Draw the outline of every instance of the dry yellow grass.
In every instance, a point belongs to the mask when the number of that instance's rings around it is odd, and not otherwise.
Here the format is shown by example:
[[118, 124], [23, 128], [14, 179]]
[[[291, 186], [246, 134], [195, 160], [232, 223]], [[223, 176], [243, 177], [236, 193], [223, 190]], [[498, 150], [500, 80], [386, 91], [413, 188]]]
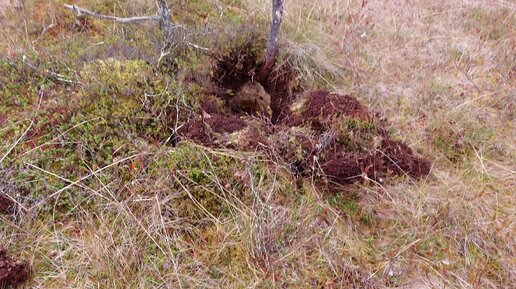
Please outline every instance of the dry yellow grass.
[[[288, 36], [300, 47], [318, 46], [326, 52], [329, 62], [345, 71], [344, 82], [335, 85], [339, 91], [356, 95], [399, 128], [398, 134], [434, 161], [432, 176], [422, 182], [404, 184], [372, 190], [363, 188], [361, 205], [392, 222], [365, 234], [359, 231], [351, 231], [353, 245], [349, 252], [357, 255], [365, 239], [374, 238], [376, 252], [368, 266], [369, 271], [388, 279], [390, 268], [398, 268], [401, 279], [437, 280], [434, 287], [481, 288], [509, 288], [515, 279], [515, 258], [516, 150], [515, 110], [516, 98], [516, 4], [506, 1], [286, 1]], [[264, 15], [267, 1], [251, 1], [248, 6]], [[311, 60], [326, 65], [321, 57]], [[442, 144], [450, 139], [453, 145]]]
[[[348, 194], [358, 194], [357, 200], [325, 195], [307, 181], [302, 185], [296, 184], [281, 166], [253, 166], [258, 160], [251, 154], [194, 147], [203, 162], [208, 162], [204, 175], [207, 180], [206, 192], [223, 201], [229, 209], [229, 216], [212, 215], [200, 202], [196, 204], [203, 226], [194, 226], [169, 205], [176, 198], [185, 194], [195, 200], [188, 186], [190, 174], [174, 179], [166, 166], [156, 165], [161, 172], [152, 176], [136, 175], [127, 183], [121, 179], [105, 183], [103, 173], [92, 175], [96, 185], [73, 186], [66, 194], [85, 192], [94, 205], [74, 204], [67, 213], [51, 211], [52, 219], [41, 219], [39, 210], [22, 212], [13, 219], [1, 216], [0, 243], [31, 263], [34, 273], [32, 288], [312, 288], [365, 288], [372, 286], [391, 288], [511, 288], [516, 279], [516, 20], [516, 5], [509, 1], [352, 0], [287, 0], [282, 45], [301, 75], [316, 86], [325, 86], [342, 93], [354, 95], [399, 130], [393, 132], [433, 162], [431, 176], [421, 181], [406, 180], [385, 186], [370, 184], [350, 187]], [[208, 2], [254, 18], [268, 19], [269, 0], [215, 1]], [[226, 186], [222, 170], [209, 163], [214, 155], [232, 159], [238, 164], [232, 177], [246, 184], [246, 188]], [[10, 42], [1, 44], [2, 52], [22, 49], [27, 35], [11, 35], [15, 28], [5, 26], [0, 31]], [[173, 147], [148, 148], [150, 162], [156, 164], [176, 153]], [[247, 203], [238, 200], [243, 190], [252, 201]], [[42, 177], [57, 178], [49, 172], [41, 172]], [[1, 158], [9, 146], [10, 142], [2, 145]], [[169, 189], [179, 183], [181, 190]]]

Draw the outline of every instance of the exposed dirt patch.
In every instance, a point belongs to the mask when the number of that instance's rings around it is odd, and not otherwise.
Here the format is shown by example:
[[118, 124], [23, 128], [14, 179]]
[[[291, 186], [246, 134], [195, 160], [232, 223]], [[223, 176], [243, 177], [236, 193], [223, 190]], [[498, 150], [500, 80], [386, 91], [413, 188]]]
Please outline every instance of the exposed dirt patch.
[[256, 82], [260, 84], [270, 96], [271, 122], [275, 123], [287, 116], [289, 107], [293, 100], [295, 92], [299, 91], [300, 88], [296, 73], [287, 63], [279, 65], [273, 69], [268, 74], [260, 75], [262, 69], [263, 63], [257, 60], [257, 54], [251, 42], [247, 43], [228, 52], [218, 57], [217, 56], [212, 79], [215, 85], [218, 96], [224, 99], [231, 105], [232, 99], [236, 95], [238, 96], [241, 89], [251, 83]]
[[223, 113], [215, 113], [209, 114], [205, 112], [202, 117], [193, 119], [189, 121], [179, 130], [179, 134], [184, 137], [188, 138], [205, 145], [213, 145], [215, 140], [222, 134], [229, 134], [241, 130], [247, 126], [246, 122], [241, 119], [239, 115]]
[[233, 115], [229, 114], [230, 115], [220, 114], [214, 114], [205, 119], [206, 122], [213, 131], [220, 134], [227, 133], [232, 133], [236, 131], [240, 130], [246, 127], [246, 122], [237, 115]]
[[208, 145], [213, 144], [213, 138], [210, 129], [202, 119], [198, 119], [194, 120], [191, 120], [184, 125], [178, 132], [181, 136], [189, 139], [201, 144]]
[[[427, 175], [431, 169], [428, 161], [418, 156], [405, 144], [399, 141], [391, 140], [387, 132], [387, 124], [376, 119], [373, 114], [354, 97], [347, 95], [341, 95], [322, 90], [302, 94], [296, 74], [288, 64], [279, 65], [263, 76], [261, 72], [261, 63], [256, 60], [256, 55], [251, 46], [247, 44], [217, 58], [214, 68], [212, 81], [215, 88], [215, 96], [209, 94], [201, 102], [202, 116], [189, 121], [180, 132], [180, 135], [208, 146], [229, 146], [247, 150], [263, 149], [267, 154], [288, 164], [296, 176], [319, 176], [340, 184], [347, 184], [368, 179], [382, 181], [385, 177], [406, 175], [417, 178]], [[267, 115], [259, 114], [257, 110], [247, 110], [234, 105], [235, 101], [244, 99], [254, 105], [253, 95], [261, 95], [264, 89], [270, 97], [269, 107], [273, 114]], [[256, 113], [257, 117], [249, 116]]]
[[325, 174], [334, 181], [341, 184], [351, 183], [362, 180], [366, 176], [372, 179], [376, 179], [382, 168], [382, 160], [375, 152], [366, 152], [362, 153], [338, 153], [329, 157], [327, 161], [321, 166]]
[[259, 67], [256, 52], [253, 43], [246, 43], [241, 46], [233, 48], [226, 53], [216, 57], [216, 64], [213, 73], [213, 80], [217, 85], [217, 86], [223, 90], [231, 90], [236, 91], [246, 83], [257, 78], [258, 77]]
[[[231, 146], [247, 150], [260, 148], [288, 163], [296, 176], [320, 175], [321, 171], [330, 181], [342, 184], [349, 184], [369, 178], [380, 181], [386, 177], [407, 175], [414, 178], [426, 177], [430, 170], [430, 162], [416, 155], [404, 142], [391, 140], [387, 134], [384, 125], [374, 119], [371, 115], [354, 97], [320, 92], [310, 93], [308, 100], [304, 102], [305, 108], [297, 112], [290, 111], [290, 116], [282, 123], [272, 124], [265, 119], [255, 118], [250, 119], [238, 114], [224, 113], [205, 114], [202, 118], [192, 120], [186, 124], [180, 132], [182, 136], [209, 146]], [[321, 102], [315, 98], [319, 96], [327, 102]], [[229, 139], [229, 134], [236, 135]], [[207, 106], [211, 112], [211, 106]]]
[[302, 125], [304, 123], [311, 125], [313, 129], [320, 130], [330, 128], [334, 122], [336, 117], [337, 118], [345, 116], [367, 121], [371, 120], [371, 116], [365, 107], [361, 105], [357, 99], [347, 95], [339, 95], [330, 93], [324, 90], [316, 91], [310, 93], [302, 110], [302, 115], [292, 117], [291, 121], [291, 125]]
[[272, 70], [270, 74], [266, 78], [261, 80], [261, 82], [264, 87], [271, 96], [271, 109], [272, 113], [271, 118], [272, 123], [277, 123], [282, 121], [289, 114], [290, 106], [294, 100], [296, 95], [301, 90], [298, 78], [295, 72], [291, 66], [285, 63]]
[[6, 196], [4, 194], [0, 193], [0, 214], [10, 214], [14, 206], [14, 202]]
[[0, 288], [15, 287], [23, 283], [28, 279], [29, 275], [29, 271], [28, 267], [25, 262], [17, 260], [7, 254], [6, 250], [0, 244]]
[[383, 139], [381, 145], [381, 151], [385, 154], [384, 157], [385, 163], [388, 169], [398, 175], [408, 174], [412, 177], [417, 178], [428, 175], [430, 171], [430, 165], [429, 161], [415, 155], [411, 148], [399, 141], [395, 141], [388, 139]]
[[249, 126], [246, 130], [241, 133], [239, 141], [237, 139], [238, 146], [244, 149], [249, 150], [255, 150], [259, 148], [264, 148], [269, 146], [269, 142], [267, 138], [267, 135], [256, 126]]

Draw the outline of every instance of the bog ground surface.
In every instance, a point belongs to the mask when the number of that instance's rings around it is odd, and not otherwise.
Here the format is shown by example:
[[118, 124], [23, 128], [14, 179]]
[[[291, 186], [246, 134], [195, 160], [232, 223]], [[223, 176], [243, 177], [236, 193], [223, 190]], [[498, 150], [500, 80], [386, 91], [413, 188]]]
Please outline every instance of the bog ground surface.
[[[0, 1], [0, 287], [53, 288], [512, 288], [516, 277], [516, 120], [516, 5], [509, 1], [414, 1], [288, 0], [277, 61], [271, 73], [261, 75], [270, 10], [269, 0], [169, 0], [173, 21], [184, 25], [176, 31], [184, 41], [158, 62], [162, 34], [154, 23], [125, 25], [76, 16], [62, 6], [63, 1]], [[154, 15], [154, 1], [80, 0], [72, 4], [116, 16]]]

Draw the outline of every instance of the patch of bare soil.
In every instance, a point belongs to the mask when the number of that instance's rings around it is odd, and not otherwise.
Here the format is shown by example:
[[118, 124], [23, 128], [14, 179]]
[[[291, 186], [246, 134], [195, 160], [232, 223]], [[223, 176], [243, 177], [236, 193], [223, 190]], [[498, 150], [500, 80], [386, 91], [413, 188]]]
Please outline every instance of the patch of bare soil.
[[[216, 62], [212, 79], [215, 85], [218, 96], [227, 101], [230, 107], [234, 97], [242, 97], [239, 93], [252, 83], [259, 83], [270, 97], [269, 101], [271, 116], [270, 120], [274, 123], [278, 122], [288, 115], [289, 107], [293, 100], [295, 93], [299, 91], [299, 83], [295, 71], [287, 64], [278, 65], [265, 74], [261, 74], [263, 63], [257, 60], [257, 57], [253, 43], [247, 43], [239, 47], [236, 47], [227, 53], [216, 57]], [[257, 93], [258, 97], [264, 93]]]
[[383, 139], [381, 145], [381, 151], [384, 153], [384, 157], [387, 168], [395, 174], [399, 175], [406, 174], [416, 178], [428, 175], [430, 171], [430, 163], [426, 160], [417, 156], [413, 153], [412, 149], [402, 142], [388, 139]]
[[257, 78], [259, 70], [259, 66], [256, 53], [252, 43], [246, 43], [241, 46], [232, 49], [226, 53], [216, 57], [216, 65], [213, 72], [213, 79], [219, 88], [236, 91], [246, 83]]
[[323, 130], [331, 126], [335, 119], [340, 117], [346, 116], [366, 121], [371, 120], [371, 116], [365, 107], [360, 104], [358, 100], [348, 95], [339, 95], [330, 93], [324, 90], [318, 90], [310, 93], [302, 111], [302, 115], [292, 117], [290, 121], [292, 125], [298, 125], [309, 124], [314, 129], [319, 130]]
[[322, 170], [329, 178], [338, 183], [345, 184], [363, 180], [366, 176], [372, 179], [376, 179], [382, 167], [382, 160], [376, 153], [372, 152], [351, 153], [342, 152], [329, 156], [327, 159], [321, 166]]
[[[215, 96], [209, 94], [201, 103], [202, 115], [189, 121], [179, 132], [181, 136], [208, 146], [230, 146], [246, 150], [254, 150], [259, 148], [289, 164], [295, 175], [300, 176], [318, 175], [338, 184], [348, 184], [369, 179], [381, 181], [387, 177], [407, 175], [414, 178], [420, 178], [429, 174], [430, 163], [416, 154], [405, 143], [390, 139], [386, 124], [375, 119], [374, 115], [353, 96], [331, 93], [324, 90], [302, 93], [297, 76], [292, 68], [287, 63], [276, 66], [264, 76], [261, 72], [261, 63], [257, 61], [252, 47], [245, 45], [219, 57], [215, 64], [212, 81], [215, 88]], [[271, 114], [264, 114], [262, 109], [258, 110], [240, 109], [234, 106], [235, 100], [244, 99], [252, 103], [254, 95], [264, 95], [263, 90], [270, 96], [269, 105]]]
[[6, 196], [4, 194], [0, 193], [0, 214], [7, 214], [11, 213], [12, 209], [13, 209], [14, 205], [13, 201]]
[[246, 122], [239, 117], [235, 115], [214, 114], [209, 117], [204, 119], [206, 122], [213, 131], [220, 134], [227, 133], [232, 133], [236, 131], [240, 130], [246, 127]]
[[240, 139], [236, 141], [240, 147], [246, 150], [255, 150], [259, 148], [263, 148], [268, 147], [269, 143], [266, 132], [262, 131], [258, 126], [249, 126], [239, 135]]
[[233, 132], [241, 130], [247, 126], [246, 122], [236, 115], [225, 113], [213, 113], [211, 114], [205, 113], [200, 117], [196, 118], [189, 121], [179, 130], [179, 134], [196, 142], [206, 145], [213, 145], [215, 141], [220, 135], [233, 133]]
[[271, 96], [271, 109], [272, 113], [271, 118], [272, 123], [278, 123], [285, 119], [289, 114], [290, 106], [294, 100], [296, 94], [300, 92], [300, 88], [299, 81], [295, 72], [289, 65], [285, 63], [273, 69], [265, 78], [261, 80], [261, 83]]
[[29, 271], [28, 267], [25, 262], [17, 260], [7, 254], [6, 250], [0, 245], [0, 288], [4, 288], [15, 287], [23, 283], [28, 279], [29, 275]]

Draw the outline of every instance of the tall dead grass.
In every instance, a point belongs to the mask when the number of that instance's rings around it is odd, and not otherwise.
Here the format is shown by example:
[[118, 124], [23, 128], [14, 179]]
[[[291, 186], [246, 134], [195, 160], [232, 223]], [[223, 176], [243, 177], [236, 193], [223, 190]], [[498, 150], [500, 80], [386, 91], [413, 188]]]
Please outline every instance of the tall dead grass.
[[[515, 198], [516, 173], [514, 144], [516, 133], [514, 124], [516, 79], [514, 75], [516, 38], [515, 5], [506, 1], [345, 1], [316, 0], [312, 1], [286, 1], [285, 34], [295, 55], [310, 55], [312, 62], [324, 69], [329, 62], [344, 74], [333, 73], [342, 80], [333, 82], [336, 89], [344, 93], [353, 93], [400, 129], [395, 133], [433, 160], [433, 173], [427, 180], [416, 183], [410, 182], [378, 188], [366, 187], [358, 191], [361, 196], [360, 205], [376, 214], [382, 225], [365, 232], [354, 230], [350, 233], [352, 247], [370, 246], [375, 253], [371, 256], [359, 258], [373, 274], [388, 283], [394, 279], [398, 285], [424, 279], [429, 287], [486, 288], [509, 288], [516, 275], [512, 268], [515, 263]], [[247, 5], [265, 17], [268, 13], [266, 1], [248, 1]], [[359, 249], [347, 248], [349, 255], [360, 255]], [[313, 46], [323, 54], [313, 53]]]
[[[74, 185], [62, 194], [85, 195], [81, 202], [73, 203], [67, 212], [35, 210], [21, 211], [14, 219], [1, 216], [0, 239], [3, 245], [29, 261], [34, 271], [34, 279], [30, 285], [35, 288], [364, 288], [511, 288], [516, 276], [516, 195], [516, 131], [515, 124], [516, 50], [515, 5], [507, 1], [413, 1], [289, 0], [286, 4], [283, 46], [300, 75], [315, 87], [325, 86], [340, 92], [353, 94], [399, 130], [392, 132], [433, 162], [431, 177], [417, 182], [406, 179], [394, 185], [365, 184], [329, 194], [314, 187], [309, 180], [299, 185], [280, 165], [255, 166], [257, 156], [231, 151], [217, 151], [195, 146], [195, 150], [205, 155], [208, 162], [214, 156], [231, 158], [244, 165], [236, 169], [232, 177], [245, 185], [245, 195], [253, 201], [247, 204], [235, 197], [242, 193], [242, 187], [232, 187], [216, 166], [201, 173], [208, 183], [203, 189], [205, 193], [222, 201], [228, 214], [213, 215], [192, 193], [200, 187], [192, 185], [189, 175], [174, 178], [166, 166], [151, 178], [143, 170], [125, 181], [107, 176], [116, 175], [111, 169], [92, 175], [89, 185]], [[261, 19], [269, 19], [269, 0], [208, 1], [216, 7], [226, 7], [225, 13], [238, 13]], [[0, 29], [5, 38], [2, 48], [20, 50], [31, 42], [22, 29], [11, 25]], [[182, 197], [191, 199], [200, 218], [189, 218], [177, 213], [171, 203]], [[146, 152], [149, 163], [156, 164], [171, 157], [176, 149], [150, 146]], [[147, 12], [145, 2], [133, 10], [126, 3], [115, 1], [122, 13]], [[39, 176], [68, 184], [73, 181], [43, 171]], [[8, 148], [13, 144], [6, 139], [1, 148]], [[114, 32], [124, 30], [115, 25]]]

